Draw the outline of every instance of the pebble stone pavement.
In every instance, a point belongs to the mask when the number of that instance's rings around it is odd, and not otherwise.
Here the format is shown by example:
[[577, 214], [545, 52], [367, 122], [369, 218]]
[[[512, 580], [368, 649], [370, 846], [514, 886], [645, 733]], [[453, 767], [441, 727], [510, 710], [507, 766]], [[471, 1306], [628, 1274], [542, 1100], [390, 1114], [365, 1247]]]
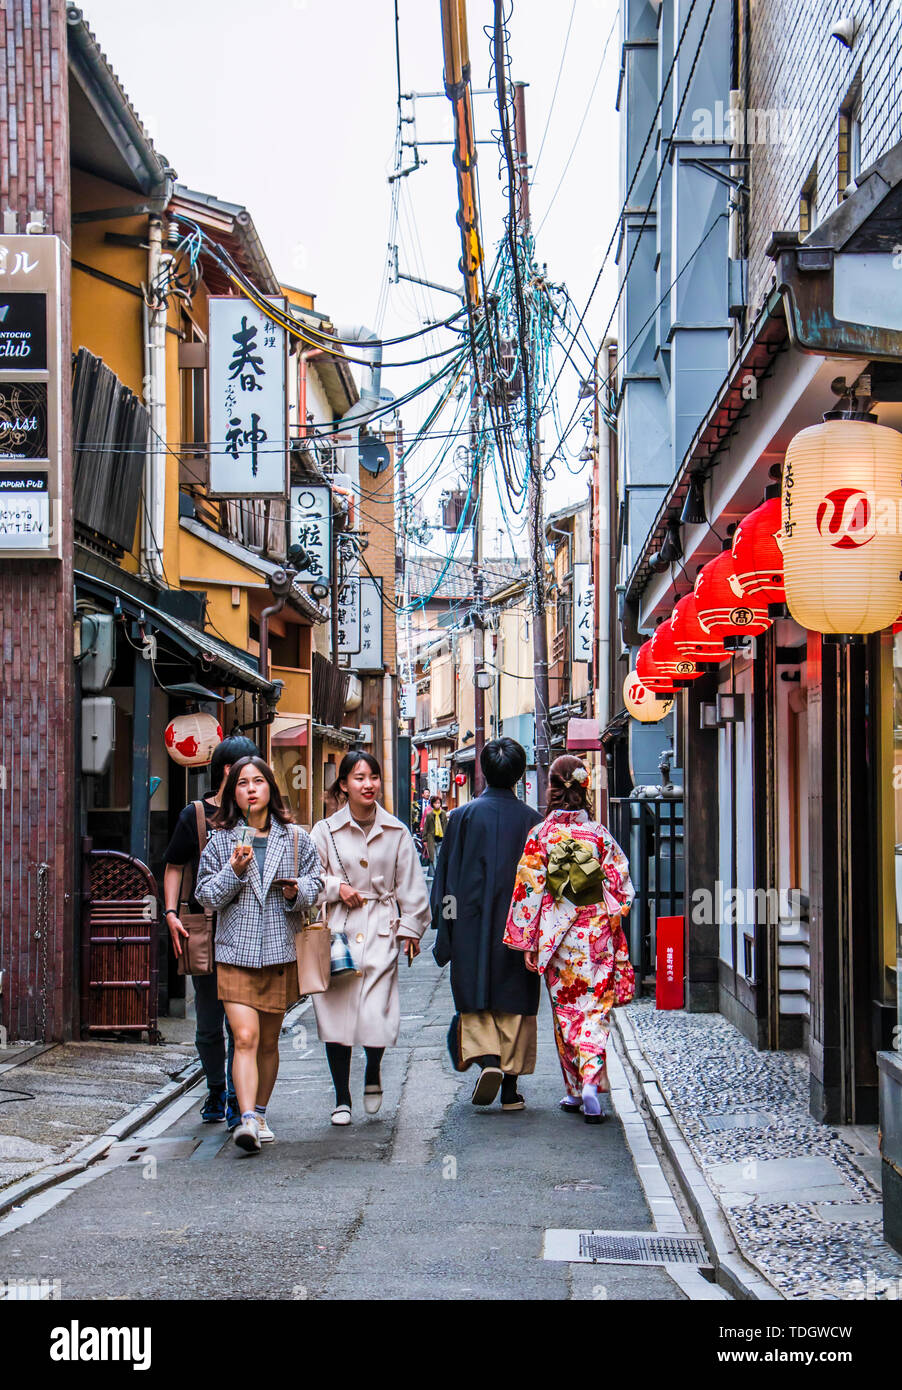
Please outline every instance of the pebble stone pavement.
[[[808, 1058], [801, 1051], [759, 1052], [721, 1015], [656, 1010], [652, 999], [640, 999], [625, 1009], [644, 1055], [658, 1075], [661, 1088], [704, 1174], [720, 1199], [741, 1248], [788, 1299], [902, 1299], [902, 1258], [882, 1238], [879, 1179], [872, 1179], [862, 1168], [857, 1132], [818, 1123], [808, 1113]], [[818, 1195], [801, 1174], [793, 1197], [756, 1186], [756, 1163], [785, 1159], [821, 1160], [835, 1168], [836, 1182]], [[726, 1164], [740, 1165], [746, 1179], [745, 1192], [717, 1190]], [[704, 1117], [733, 1116], [730, 1128], [711, 1131]]]

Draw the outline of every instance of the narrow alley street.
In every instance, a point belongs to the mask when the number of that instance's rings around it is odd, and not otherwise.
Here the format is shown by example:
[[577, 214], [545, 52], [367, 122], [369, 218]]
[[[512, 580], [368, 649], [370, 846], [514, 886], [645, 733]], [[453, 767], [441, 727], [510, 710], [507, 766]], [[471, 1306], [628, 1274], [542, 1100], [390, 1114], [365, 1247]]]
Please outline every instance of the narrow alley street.
[[26, 1209], [0, 1222], [0, 1264], [5, 1278], [59, 1279], [62, 1299], [460, 1299], [683, 1299], [686, 1295], [662, 1267], [565, 1263], [542, 1258], [546, 1229], [652, 1230], [653, 1223], [619, 1120], [592, 1127], [557, 1111], [561, 1079], [545, 1000], [539, 1020], [540, 1048], [536, 1073], [521, 1084], [529, 1103], [523, 1113], [476, 1109], [469, 1102], [473, 1073], [454, 1075], [444, 1047], [451, 1005], [447, 981], [431, 960], [428, 934], [424, 955], [402, 975], [402, 1032], [399, 1047], [385, 1055], [385, 1107], [375, 1119], [361, 1114], [362, 1060], [354, 1059], [355, 1120], [345, 1131], [330, 1126], [331, 1086], [310, 1007], [302, 1005], [283, 1032], [281, 1069], [269, 1115], [277, 1142], [257, 1156], [240, 1155], [220, 1125], [203, 1125], [198, 1118], [203, 1089], [196, 1089], [153, 1123], [73, 1182], [70, 1196], [55, 1188], [35, 1201], [56, 1204], [28, 1224], [9, 1229]]

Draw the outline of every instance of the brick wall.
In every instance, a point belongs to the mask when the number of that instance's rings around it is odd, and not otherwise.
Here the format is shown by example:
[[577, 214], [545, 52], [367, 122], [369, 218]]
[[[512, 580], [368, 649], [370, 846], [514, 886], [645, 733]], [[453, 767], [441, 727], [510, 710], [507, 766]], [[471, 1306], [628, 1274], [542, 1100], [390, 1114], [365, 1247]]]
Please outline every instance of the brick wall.
[[[897, 0], [747, 0], [751, 7], [748, 107], [757, 111], [798, 108], [798, 139], [794, 141], [751, 144], [751, 189], [749, 227], [749, 309], [754, 316], [772, 283], [773, 265], [764, 252], [773, 230], [799, 228], [799, 195], [810, 172], [816, 165], [818, 190], [816, 211], [812, 212], [812, 228], [838, 205], [839, 111], [858, 78], [861, 85], [861, 169], [865, 168], [902, 138], [902, 7]], [[835, 22], [849, 14], [856, 20], [856, 36], [851, 52], [829, 34]]]
[[[0, 1016], [11, 1038], [64, 1037], [72, 1027], [74, 839], [71, 476], [69, 393], [64, 388], [61, 516], [64, 524], [62, 563], [0, 560], [0, 759], [5, 769], [5, 790], [0, 790], [0, 966], [6, 973]], [[44, 211], [47, 230], [69, 241], [69, 184], [67, 50], [64, 0], [13, 0], [0, 8], [0, 204], [17, 212], [21, 232], [31, 208]], [[39, 865], [46, 865], [48, 916], [46, 944], [37, 936]], [[70, 349], [68, 253], [63, 255], [63, 363], [68, 362]]]
[[[394, 614], [395, 590], [395, 555], [396, 539], [394, 509], [394, 445], [390, 446], [391, 461], [389, 467], [376, 477], [360, 468], [360, 513], [358, 528], [367, 534], [369, 543], [363, 557], [373, 576], [382, 579], [383, 603], [383, 661], [393, 674], [396, 669], [396, 627]], [[366, 569], [361, 563], [360, 574], [366, 576]]]

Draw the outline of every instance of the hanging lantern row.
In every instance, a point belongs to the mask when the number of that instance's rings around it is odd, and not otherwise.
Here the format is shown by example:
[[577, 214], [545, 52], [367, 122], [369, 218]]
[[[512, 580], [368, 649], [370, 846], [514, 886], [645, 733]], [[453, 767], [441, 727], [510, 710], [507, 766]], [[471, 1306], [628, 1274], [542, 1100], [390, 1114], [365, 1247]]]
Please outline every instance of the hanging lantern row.
[[829, 413], [822, 423], [797, 433], [787, 449], [781, 486], [768, 487], [764, 502], [741, 521], [721, 554], [699, 570], [693, 593], [678, 600], [670, 617], [639, 650], [635, 667], [624, 683], [624, 701], [630, 714], [644, 723], [664, 718], [673, 702], [660, 699], [699, 676], [705, 665], [725, 660], [738, 639], [763, 633], [772, 625], [768, 605], [784, 604], [801, 627], [824, 634], [863, 635], [891, 627], [894, 633], [902, 631], [902, 434], [878, 423], [875, 415], [856, 411], [854, 396], [851, 409]]

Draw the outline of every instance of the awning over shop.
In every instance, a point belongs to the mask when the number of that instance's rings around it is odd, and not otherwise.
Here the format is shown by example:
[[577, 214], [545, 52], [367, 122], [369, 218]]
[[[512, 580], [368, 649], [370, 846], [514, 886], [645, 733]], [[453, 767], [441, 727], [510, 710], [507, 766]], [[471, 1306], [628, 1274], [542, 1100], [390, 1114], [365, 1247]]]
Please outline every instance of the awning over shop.
[[79, 592], [88, 594], [112, 611], [117, 600], [124, 611], [137, 621], [143, 620], [147, 626], [176, 650], [198, 664], [200, 674], [209, 680], [214, 673], [218, 674], [221, 683], [261, 694], [275, 704], [281, 686], [263, 677], [255, 666], [253, 657], [238, 651], [222, 640], [150, 605], [126, 591], [117, 589], [94, 576], [75, 571], [75, 582]]
[[308, 742], [308, 724], [304, 722], [299, 722], [295, 716], [276, 716], [271, 726], [271, 746], [276, 747], [306, 747]]
[[456, 749], [451, 755], [451, 761], [458, 765], [466, 765], [475, 764], [475, 748]]

